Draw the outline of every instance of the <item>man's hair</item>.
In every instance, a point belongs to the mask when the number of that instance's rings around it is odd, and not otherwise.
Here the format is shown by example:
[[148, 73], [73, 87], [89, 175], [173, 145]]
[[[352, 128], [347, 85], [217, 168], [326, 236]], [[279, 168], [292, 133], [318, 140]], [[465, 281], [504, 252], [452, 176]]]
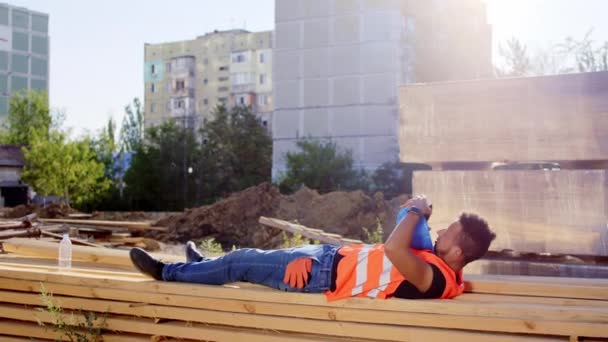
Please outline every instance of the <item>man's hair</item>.
[[496, 235], [491, 231], [487, 222], [482, 218], [475, 214], [469, 213], [462, 213], [459, 218], [459, 221], [462, 227], [462, 232], [459, 244], [463, 252], [465, 265], [466, 264], [482, 257], [486, 254], [492, 241], [495, 239]]

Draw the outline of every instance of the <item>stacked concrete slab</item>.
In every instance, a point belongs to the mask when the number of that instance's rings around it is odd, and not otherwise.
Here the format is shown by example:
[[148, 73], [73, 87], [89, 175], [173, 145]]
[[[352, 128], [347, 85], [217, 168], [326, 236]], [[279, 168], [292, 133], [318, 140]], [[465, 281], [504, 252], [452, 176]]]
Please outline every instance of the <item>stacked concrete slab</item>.
[[[512, 249], [517, 252], [608, 256], [608, 191], [606, 166], [608, 159], [608, 71], [543, 77], [410, 85], [400, 89], [400, 159], [405, 162], [419, 162], [431, 164], [439, 171], [415, 172], [413, 184], [415, 193], [424, 193], [433, 200], [435, 210], [432, 221], [434, 228], [446, 227], [462, 211], [474, 211], [487, 218], [498, 235], [492, 250]], [[539, 161], [557, 162], [562, 170], [479, 170], [479, 165], [490, 165], [495, 162], [534, 162]]]
[[[447, 15], [450, 5], [443, 9], [429, 1], [373, 0], [276, 0], [275, 48], [273, 59], [274, 108], [273, 121], [273, 178], [285, 169], [284, 153], [296, 150], [296, 143], [299, 138], [331, 139], [343, 148], [350, 149], [358, 166], [372, 170], [384, 162], [394, 160], [397, 153], [398, 85], [431, 79], [474, 78], [490, 69], [490, 57], [489, 28], [485, 21], [485, 7], [479, 0], [468, 0], [472, 5], [461, 15], [472, 20], [478, 26], [447, 32], [439, 32], [436, 18], [441, 13]], [[428, 41], [449, 37], [450, 42], [455, 34], [466, 40], [467, 56], [450, 60], [462, 66], [467, 61], [474, 62], [470, 71], [466, 68], [439, 68], [439, 62], [433, 62], [434, 69], [423, 63], [438, 51], [430, 51]], [[457, 74], [425, 72], [439, 69], [444, 70], [467, 70]], [[470, 36], [482, 36], [484, 44], [478, 44]], [[468, 23], [468, 19], [458, 21]]]

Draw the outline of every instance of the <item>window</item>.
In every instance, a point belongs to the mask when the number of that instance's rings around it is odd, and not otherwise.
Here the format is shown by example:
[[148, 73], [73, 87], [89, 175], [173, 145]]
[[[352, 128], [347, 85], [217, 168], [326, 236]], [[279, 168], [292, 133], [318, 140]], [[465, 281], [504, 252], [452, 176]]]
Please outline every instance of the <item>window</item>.
[[47, 60], [45, 59], [35, 57], [31, 57], [30, 62], [31, 67], [30, 67], [32, 75], [42, 76], [46, 77], [47, 75]]
[[0, 116], [4, 116], [8, 114], [9, 108], [9, 98], [7, 97], [0, 97]]
[[9, 24], [9, 10], [7, 7], [1, 6], [0, 7], [0, 24], [3, 25], [8, 26]]
[[14, 50], [29, 52], [29, 37], [27, 33], [17, 32], [19, 31], [13, 31], [12, 36], [12, 46]]
[[34, 34], [32, 37], [32, 52], [36, 54], [43, 55], [48, 55], [48, 41], [47, 37], [35, 36]]
[[236, 53], [238, 54], [233, 54], [232, 58], [232, 62], [235, 63], [242, 63], [246, 61], [246, 55], [243, 53]]
[[241, 105], [245, 105], [245, 98], [246, 97], [242, 96], [240, 97], [239, 98], [239, 104]]
[[167, 64], [166, 62], [165, 70], [166, 68], [166, 72], [171, 72], [171, 63], [169, 62]]
[[228, 98], [224, 97], [220, 97], [219, 99], [218, 97], [218, 102], [225, 105], [228, 102]]
[[221, 66], [220, 68], [219, 66], [219, 71], [227, 71], [228, 69], [228, 67], [226, 66]]
[[229, 77], [225, 77], [226, 76], [222, 77], [219, 77], [218, 80], [220, 82], [224, 82], [229, 80]]
[[31, 88], [40, 92], [41, 91], [46, 91], [47, 89], [47, 84], [46, 80], [42, 79], [31, 79]]
[[177, 80], [175, 85], [176, 91], [184, 90], [185, 88], [185, 81], [183, 80]]
[[151, 74], [155, 74], [155, 65], [153, 64], [150, 66]]
[[177, 104], [177, 108], [184, 108], [185, 106], [184, 101], [182, 100], [178, 100]]
[[262, 84], [260, 85], [265, 84], [266, 76], [265, 74], [260, 74], [259, 77], [259, 83]]
[[8, 52], [6, 51], [0, 51], [0, 70], [7, 70], [8, 68]]
[[153, 103], [151, 103], [150, 108], [150, 112], [153, 113], [154, 113], [155, 109], [155, 104]]
[[6, 75], [0, 74], [0, 95], [3, 95], [8, 93], [8, 76]]
[[207, 106], [208, 104], [208, 99], [206, 98], [204, 99], [203, 100], [203, 105]]
[[263, 106], [267, 105], [268, 101], [268, 96], [264, 94], [259, 94], [257, 98], [257, 101], [259, 106]]
[[266, 127], [268, 126], [268, 121], [267, 120], [263, 120], [262, 123], [263, 126]]
[[26, 77], [14, 76], [15, 75], [11, 76], [11, 93], [15, 93], [28, 88], [28, 82]]
[[29, 63], [28, 56], [13, 53], [12, 56], [12, 71], [15, 72], [19, 73], [28, 74], [29, 72]]
[[238, 85], [246, 84], [255, 83], [255, 79], [254, 74], [250, 73], [234, 73], [230, 76], [232, 76], [232, 80], [233, 84]]
[[218, 92], [225, 92], [229, 90], [229, 87], [218, 87]]
[[32, 30], [44, 33], [48, 33], [48, 17], [39, 15], [32, 14], [31, 19], [32, 23], [31, 21]]
[[153, 83], [151, 83], [150, 90], [153, 94], [155, 91], [155, 84]]
[[25, 29], [29, 29], [29, 14], [26, 12], [21, 11], [13, 9], [12, 14], [12, 26]]
[[206, 77], [203, 81], [203, 84], [206, 85], [208, 84], [208, 80]]
[[171, 111], [171, 101], [168, 101], [166, 104], [166, 109], [167, 111]]
[[264, 64], [265, 62], [265, 54], [262, 52], [260, 52], [259, 57], [259, 63]]

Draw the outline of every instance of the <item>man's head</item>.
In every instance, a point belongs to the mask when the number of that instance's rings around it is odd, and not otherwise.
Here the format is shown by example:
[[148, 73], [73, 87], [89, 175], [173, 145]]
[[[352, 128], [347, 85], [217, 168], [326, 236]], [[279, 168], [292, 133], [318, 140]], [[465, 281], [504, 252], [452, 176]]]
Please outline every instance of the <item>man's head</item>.
[[446, 229], [438, 231], [438, 237], [435, 244], [435, 252], [450, 265], [457, 265], [462, 268], [468, 263], [484, 256], [488, 250], [490, 243], [494, 240], [496, 236], [490, 229], [486, 221], [475, 214], [467, 213], [462, 213], [460, 217], [455, 221]]

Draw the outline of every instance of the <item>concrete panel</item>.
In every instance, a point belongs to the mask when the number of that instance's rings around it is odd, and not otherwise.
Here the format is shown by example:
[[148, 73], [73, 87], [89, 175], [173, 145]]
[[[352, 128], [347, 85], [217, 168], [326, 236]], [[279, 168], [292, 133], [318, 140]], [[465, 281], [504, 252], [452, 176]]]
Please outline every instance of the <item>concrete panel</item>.
[[278, 177], [278, 173], [285, 170], [285, 154], [288, 152], [293, 152], [298, 151], [296, 144], [297, 140], [293, 139], [294, 140], [273, 140], [273, 179], [275, 179], [275, 173]]
[[358, 45], [348, 45], [344, 46], [334, 46], [329, 49], [329, 74], [332, 76], [337, 76], [357, 74], [360, 72], [360, 51]]
[[274, 52], [274, 59], [273, 64], [274, 68], [273, 73], [273, 81], [277, 82], [282, 81], [291, 81], [299, 79], [301, 76], [300, 72], [301, 68], [301, 59], [302, 55], [299, 50], [278, 50]]
[[326, 137], [329, 135], [328, 118], [328, 108], [316, 108], [314, 109], [310, 109], [302, 110], [303, 122], [303, 137]]
[[304, 1], [298, 0], [275, 0], [275, 24], [295, 20], [302, 17], [303, 9], [303, 5]]
[[363, 93], [362, 95], [364, 103], [371, 103], [378, 104], [380, 103], [387, 104], [391, 103], [397, 105], [397, 98], [398, 84], [397, 79], [398, 75], [394, 73], [390, 73], [388, 74], [379, 74], [367, 76], [363, 76]]
[[359, 104], [361, 98], [360, 94], [361, 82], [361, 78], [357, 76], [350, 76], [348, 77], [337, 77], [332, 80], [333, 105], [344, 105]]
[[384, 41], [388, 40], [393, 41], [399, 40], [401, 37], [402, 24], [403, 18], [399, 10], [392, 11], [370, 12], [363, 14], [362, 34], [361, 37], [362, 41]]
[[325, 47], [329, 45], [329, 18], [322, 18], [324, 19], [309, 20], [303, 21], [303, 48], [307, 49], [312, 48]]
[[360, 135], [362, 132], [360, 106], [349, 106], [347, 107], [336, 107], [330, 109], [330, 119], [331, 135], [334, 137]]
[[608, 72], [596, 72], [553, 76], [428, 84], [402, 87], [400, 91], [400, 159], [431, 163], [435, 162], [468, 161], [476, 162], [509, 161], [587, 161], [608, 160]]
[[[361, 106], [361, 125], [363, 128], [363, 134], [368, 135], [388, 135], [393, 136], [396, 140], [398, 129], [397, 125], [398, 121], [398, 109], [396, 105], [387, 105], [383, 106]], [[396, 153], [392, 159], [396, 159], [397, 155]]]
[[588, 255], [608, 255], [608, 230], [606, 230], [606, 188], [607, 170], [518, 171], [422, 171], [414, 173], [413, 184], [414, 193], [424, 193], [432, 200], [435, 209], [430, 224], [436, 228], [432, 232], [447, 226], [463, 211], [476, 212], [487, 220], [497, 236], [490, 249], [496, 251], [511, 249], [517, 252]]
[[362, 10], [401, 10], [402, 8], [406, 8], [407, 2], [402, 0], [362, 0], [361, 4]]
[[302, 14], [304, 18], [310, 18], [327, 17], [330, 15], [331, 1], [325, 0], [307, 0], [303, 1], [300, 1], [302, 9]]
[[397, 136], [378, 136], [376, 137], [363, 137], [363, 143], [362, 160], [365, 168], [375, 168], [388, 161], [394, 161], [395, 157], [398, 152]]
[[334, 17], [332, 22], [333, 30], [332, 28], [333, 36], [331, 42], [336, 45], [343, 44], [350, 44], [359, 42], [360, 38], [360, 15], [348, 15], [344, 16]]
[[295, 138], [299, 136], [301, 132], [300, 125], [300, 110], [276, 110], [273, 115], [273, 139]]
[[361, 71], [363, 74], [368, 73], [386, 73], [391, 72], [396, 73], [400, 73], [400, 64], [398, 58], [398, 42], [369, 42], [361, 45], [361, 62], [362, 60]]
[[325, 78], [323, 79], [309, 79], [303, 81], [303, 100], [302, 107], [310, 107], [327, 106], [329, 103], [329, 80]]
[[283, 23], [276, 23], [275, 40], [275, 51], [283, 49], [296, 49], [301, 48], [301, 22], [285, 22]]
[[297, 51], [301, 55], [302, 63], [302, 78], [319, 78], [328, 76], [329, 56], [329, 48], [316, 48], [318, 49], [302, 50]]
[[274, 84], [275, 86], [273, 90], [273, 97], [276, 109], [291, 108], [298, 108], [301, 106], [300, 95], [300, 90], [301, 86], [300, 81], [284, 81], [280, 82], [275, 82]]
[[337, 15], [351, 14], [359, 12], [361, 7], [361, 0], [327, 0], [328, 4], [333, 2], [333, 6], [331, 6], [330, 10], [332, 14]]

